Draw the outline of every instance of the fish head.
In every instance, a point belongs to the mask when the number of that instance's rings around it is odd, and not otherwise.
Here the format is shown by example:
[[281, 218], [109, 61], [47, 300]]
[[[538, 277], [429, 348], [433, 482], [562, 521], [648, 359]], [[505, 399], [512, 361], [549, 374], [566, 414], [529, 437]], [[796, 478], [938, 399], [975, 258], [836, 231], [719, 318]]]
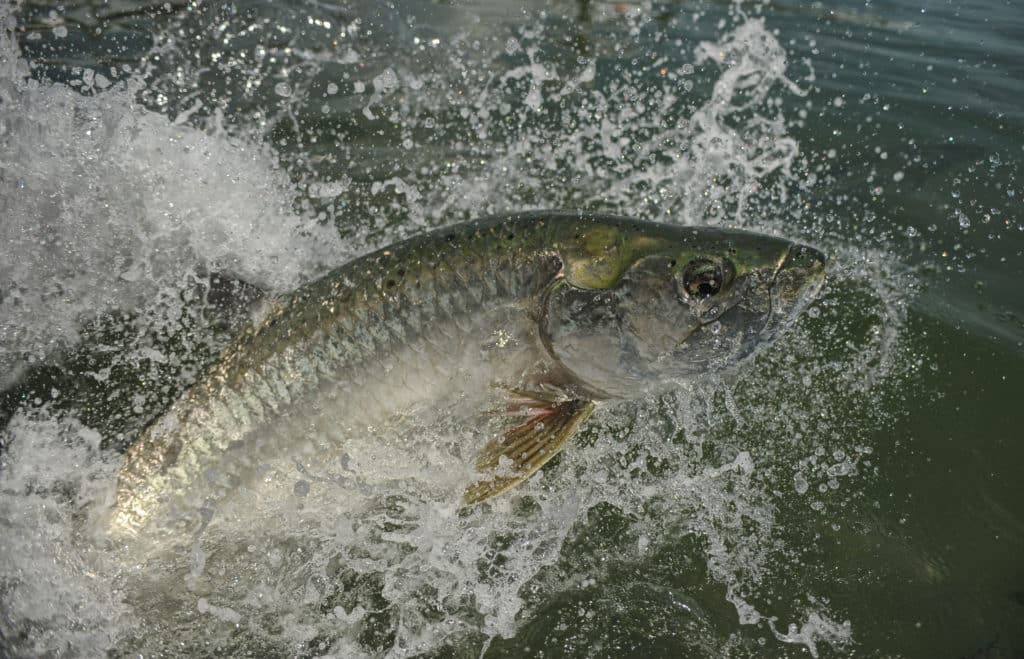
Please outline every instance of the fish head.
[[599, 396], [629, 398], [668, 384], [726, 368], [771, 342], [818, 292], [823, 284], [825, 257], [816, 249], [779, 238], [742, 231], [635, 223], [628, 226], [597, 228], [566, 242], [562, 250], [563, 276], [552, 284], [544, 301], [540, 333], [549, 353], [585, 389]]

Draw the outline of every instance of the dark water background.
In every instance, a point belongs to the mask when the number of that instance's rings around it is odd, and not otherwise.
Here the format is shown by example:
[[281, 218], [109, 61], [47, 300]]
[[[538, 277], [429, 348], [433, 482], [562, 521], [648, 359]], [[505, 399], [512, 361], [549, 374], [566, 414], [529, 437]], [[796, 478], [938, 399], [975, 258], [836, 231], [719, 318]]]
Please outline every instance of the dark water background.
[[[455, 656], [790, 656], [1024, 657], [1024, 494], [1021, 401], [1024, 390], [1024, 219], [1020, 211], [1024, 121], [1024, 8], [1012, 2], [656, 3], [96, 2], [17, 4], [8, 16], [0, 113], [0, 258], [0, 363], [6, 371], [0, 423], [9, 423], [0, 470], [0, 534], [0, 654], [130, 652], [146, 638], [110, 594], [110, 633], [88, 635], [82, 594], [54, 586], [73, 559], [49, 573], [27, 555], [71, 540], [74, 514], [59, 512], [66, 454], [18, 453], [18, 437], [64, 437], [71, 418], [95, 444], [83, 459], [100, 479], [123, 446], [188, 383], [243, 317], [258, 288], [278, 293], [346, 258], [421, 230], [494, 212], [539, 207], [582, 207], [680, 223], [737, 225], [811, 241], [835, 256], [833, 280], [820, 307], [798, 327], [793, 342], [765, 355], [729, 394], [712, 393], [698, 406], [685, 393], [650, 404], [680, 445], [702, 447], [686, 464], [697, 470], [731, 464], [741, 477], [710, 504], [695, 490], [664, 508], [657, 498], [587, 495], [554, 552], [510, 581], [520, 598], [507, 625], [461, 609], [417, 618], [420, 646], [400, 646], [401, 606], [378, 593], [380, 615], [364, 618], [353, 632], [304, 640], [243, 622], [183, 651]], [[607, 419], [590, 454], [597, 462], [613, 451], [602, 439], [642, 424], [629, 412]], [[64, 494], [84, 507], [81, 483]]]

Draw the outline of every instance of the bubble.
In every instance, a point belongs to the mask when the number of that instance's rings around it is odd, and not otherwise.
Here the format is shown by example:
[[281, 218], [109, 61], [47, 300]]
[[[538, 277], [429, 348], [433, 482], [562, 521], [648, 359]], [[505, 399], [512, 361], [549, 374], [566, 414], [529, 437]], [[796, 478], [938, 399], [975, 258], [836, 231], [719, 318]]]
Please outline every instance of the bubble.
[[373, 78], [372, 83], [376, 94], [385, 95], [392, 93], [399, 87], [400, 82], [396, 73], [390, 67], [379, 75]]
[[809, 485], [808, 481], [806, 479], [802, 474], [798, 473], [793, 477], [795, 491], [799, 494], [804, 494], [808, 491]]

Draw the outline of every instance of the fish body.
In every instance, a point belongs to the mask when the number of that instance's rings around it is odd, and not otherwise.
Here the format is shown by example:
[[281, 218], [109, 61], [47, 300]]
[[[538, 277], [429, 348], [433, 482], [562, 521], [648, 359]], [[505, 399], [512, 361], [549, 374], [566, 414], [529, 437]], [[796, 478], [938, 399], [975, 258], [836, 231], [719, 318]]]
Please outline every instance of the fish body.
[[478, 437], [477, 479], [465, 488], [464, 499], [472, 504], [516, 485], [558, 452], [601, 400], [636, 397], [677, 380], [728, 366], [769, 340], [821, 286], [824, 259], [817, 251], [782, 239], [740, 231], [656, 224], [625, 218], [579, 213], [538, 212], [486, 219], [433, 231], [361, 257], [279, 299], [261, 322], [240, 333], [210, 370], [127, 450], [110, 522], [113, 533], [134, 535], [151, 526], [174, 528], [202, 523], [224, 498], [257, 477], [265, 460], [294, 457], [300, 461], [331, 452], [356, 434], [366, 435], [396, 413], [438, 412], [439, 404], [483, 407], [504, 400], [506, 427], [495, 435]]

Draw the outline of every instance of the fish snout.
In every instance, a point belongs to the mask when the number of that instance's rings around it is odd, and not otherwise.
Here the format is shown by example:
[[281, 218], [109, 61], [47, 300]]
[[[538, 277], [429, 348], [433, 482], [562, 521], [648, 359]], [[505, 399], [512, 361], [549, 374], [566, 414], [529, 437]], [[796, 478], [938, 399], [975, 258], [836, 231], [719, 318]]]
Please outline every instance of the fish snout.
[[824, 285], [826, 257], [821, 251], [807, 245], [793, 244], [780, 264], [770, 288], [771, 311], [766, 319], [762, 334], [773, 334], [782, 327], [789, 324], [811, 300], [815, 298]]
[[823, 276], [827, 259], [822, 252], [810, 246], [799, 244], [793, 244], [789, 250], [779, 269], [779, 275], [785, 271], [803, 273], [810, 278], [817, 276]]
[[826, 257], [822, 252], [815, 248], [800, 244], [793, 244], [788, 251], [775, 274], [772, 290], [775, 296], [785, 302], [801, 298], [813, 297], [821, 288], [824, 282]]

